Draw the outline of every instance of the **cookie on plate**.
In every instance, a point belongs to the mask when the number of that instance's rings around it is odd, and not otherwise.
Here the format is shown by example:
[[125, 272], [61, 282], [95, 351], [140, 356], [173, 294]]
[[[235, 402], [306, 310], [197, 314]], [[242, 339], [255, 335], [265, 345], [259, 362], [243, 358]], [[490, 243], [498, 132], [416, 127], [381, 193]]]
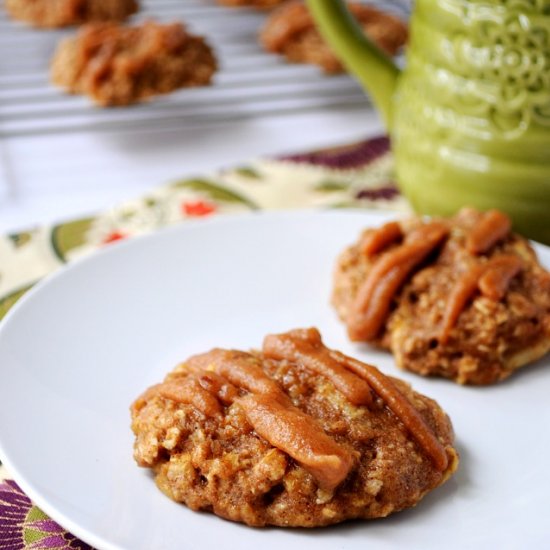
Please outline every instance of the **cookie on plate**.
[[138, 10], [138, 4], [136, 0], [5, 0], [5, 6], [9, 14], [13, 17], [37, 27], [62, 27], [96, 21], [123, 21]]
[[260, 351], [247, 352], [217, 349], [190, 358], [167, 375], [163, 382], [150, 388], [131, 405], [132, 428], [135, 435], [134, 456], [138, 465], [153, 469], [158, 487], [168, 496], [194, 510], [210, 511], [224, 518], [254, 526], [317, 527], [357, 518], [377, 518], [414, 505], [429, 491], [442, 484], [456, 469], [458, 463], [450, 420], [436, 402], [412, 390], [408, 384], [385, 376], [378, 369], [325, 347], [317, 330], [310, 328], [267, 336]]
[[100, 106], [122, 106], [145, 100], [155, 95], [168, 93], [180, 88], [209, 85], [217, 67], [216, 58], [211, 48], [202, 37], [191, 35], [181, 23], [163, 24], [149, 21], [137, 26], [123, 26], [113, 23], [97, 23], [83, 26], [74, 37], [67, 39], [60, 44], [52, 60], [51, 71], [52, 81], [71, 93], [86, 94]]
[[332, 301], [352, 340], [368, 342], [390, 350], [401, 368], [421, 374], [442, 376], [463, 384], [490, 384], [506, 378], [519, 368], [538, 359], [550, 350], [550, 275], [539, 263], [534, 249], [526, 239], [512, 232], [509, 217], [496, 210], [482, 213], [472, 209], [464, 209], [453, 218], [425, 220], [419, 218], [389, 223], [377, 229], [367, 229], [355, 244], [344, 251], [337, 262]]
[[[260, 34], [260, 42], [267, 51], [284, 55], [290, 62], [313, 64], [318, 65], [326, 73], [339, 73], [344, 70], [342, 65], [318, 31], [308, 8], [303, 2], [292, 1], [283, 5], [271, 14], [267, 20]], [[381, 48], [389, 54], [394, 55], [406, 42], [408, 35], [407, 25], [393, 16], [370, 6], [349, 2], [348, 7], [368, 36]]]

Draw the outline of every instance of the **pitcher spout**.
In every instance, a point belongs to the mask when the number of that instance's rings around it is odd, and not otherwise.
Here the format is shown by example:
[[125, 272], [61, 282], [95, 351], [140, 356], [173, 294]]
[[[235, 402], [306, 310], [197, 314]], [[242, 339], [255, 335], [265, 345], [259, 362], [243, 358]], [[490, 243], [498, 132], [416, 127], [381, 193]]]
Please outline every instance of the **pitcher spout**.
[[392, 121], [392, 101], [400, 71], [391, 57], [384, 52], [368, 38], [341, 0], [307, 0], [311, 12], [321, 33], [336, 53], [348, 70], [356, 76], [364, 88], [368, 91], [386, 126], [387, 130], [391, 131]]

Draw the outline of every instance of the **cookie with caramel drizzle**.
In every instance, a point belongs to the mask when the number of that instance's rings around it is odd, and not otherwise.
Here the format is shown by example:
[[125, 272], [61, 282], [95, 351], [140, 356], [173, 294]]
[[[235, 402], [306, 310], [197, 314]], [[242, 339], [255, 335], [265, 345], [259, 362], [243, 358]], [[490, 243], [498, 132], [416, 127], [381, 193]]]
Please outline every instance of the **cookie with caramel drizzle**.
[[136, 25], [123, 25], [112, 22], [90, 23], [79, 28], [78, 32], [60, 42], [51, 61], [50, 74], [52, 82], [72, 94], [85, 94], [97, 105], [103, 107], [125, 106], [148, 100], [157, 95], [171, 93], [178, 89], [210, 85], [217, 68], [217, 60], [213, 50], [204, 37], [190, 33], [182, 22], [164, 24], [149, 20]]
[[83, 24], [89, 22], [118, 22], [123, 21], [139, 10], [139, 4], [137, 0], [5, 0], [4, 5], [9, 15], [15, 19], [23, 21], [35, 27], [49, 28], [64, 27]]
[[[261, 45], [267, 52], [283, 55], [289, 62], [317, 65], [327, 74], [337, 74], [345, 71], [342, 63], [323, 38], [317, 28], [308, 6], [304, 1], [284, 1], [281, 6], [272, 12], [266, 20], [259, 37]], [[408, 29], [405, 23], [391, 14], [371, 6], [356, 2], [347, 2], [348, 8], [366, 35], [389, 55], [396, 55], [408, 39]], [[226, 3], [240, 2], [245, 0], [222, 0]], [[263, 0], [262, 3], [273, 3], [277, 0]]]
[[387, 377], [374, 367], [325, 347], [316, 328], [308, 328], [266, 336], [261, 351], [247, 352], [217, 349], [190, 358], [168, 374], [164, 381], [146, 390], [131, 406], [132, 428], [135, 434], [134, 456], [138, 464], [153, 469], [158, 487], [171, 498], [196, 510], [211, 511], [225, 518], [255, 526], [270, 525], [312, 527], [337, 523], [347, 519], [383, 517], [392, 512], [415, 505], [425, 494], [445, 481], [457, 468], [458, 456], [452, 445], [453, 433], [449, 419], [434, 401], [415, 392], [404, 382]]
[[367, 229], [356, 244], [344, 251], [337, 264], [332, 302], [346, 325], [351, 340], [368, 342], [392, 350], [399, 367], [421, 374], [443, 376], [464, 384], [490, 384], [508, 377], [514, 370], [539, 358], [550, 350], [550, 275], [539, 263], [532, 247], [527, 240], [512, 232], [509, 217], [495, 209], [483, 213], [470, 209], [464, 209], [453, 218], [428, 220], [414, 219], [388, 223], [377, 229]]

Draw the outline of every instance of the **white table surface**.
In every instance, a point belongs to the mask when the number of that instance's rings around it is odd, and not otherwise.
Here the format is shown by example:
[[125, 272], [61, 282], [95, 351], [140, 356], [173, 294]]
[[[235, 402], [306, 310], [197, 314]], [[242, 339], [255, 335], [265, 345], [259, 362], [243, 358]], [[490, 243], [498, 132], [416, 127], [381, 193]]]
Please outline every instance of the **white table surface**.
[[358, 140], [382, 131], [379, 119], [366, 103], [363, 108], [335, 109], [304, 113], [243, 119], [238, 122], [212, 124], [207, 127], [147, 132], [79, 133], [3, 138], [0, 142], [0, 231], [9, 232], [43, 223], [67, 219], [101, 210], [119, 202], [139, 195], [156, 186], [180, 177], [206, 173], [260, 156], [283, 154]]

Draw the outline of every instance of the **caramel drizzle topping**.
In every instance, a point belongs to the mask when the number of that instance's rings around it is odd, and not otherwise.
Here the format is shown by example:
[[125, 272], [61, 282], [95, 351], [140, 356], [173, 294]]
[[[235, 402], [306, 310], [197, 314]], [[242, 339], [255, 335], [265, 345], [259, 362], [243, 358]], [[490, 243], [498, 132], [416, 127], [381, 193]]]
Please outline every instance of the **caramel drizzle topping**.
[[286, 396], [279, 386], [274, 380], [267, 376], [261, 367], [258, 358], [248, 353], [235, 350], [215, 349], [207, 353], [191, 357], [185, 364], [189, 368], [196, 370], [204, 369], [208, 371], [212, 371], [217, 373], [238, 388], [242, 388], [252, 393], [267, 394], [275, 395], [281, 398]]
[[315, 477], [321, 487], [327, 490], [333, 490], [346, 478], [353, 466], [354, 460], [352, 454], [345, 448], [341, 446], [323, 431], [314, 419], [293, 406], [286, 405], [268, 395], [261, 395], [250, 394], [237, 401], [243, 408], [249, 421], [257, 433], [272, 445], [282, 450], [294, 459]]
[[239, 396], [239, 389], [229, 382], [222, 376], [214, 372], [207, 372], [200, 375], [198, 379], [201, 386], [206, 390], [217, 397], [224, 405], [231, 405]]
[[325, 347], [322, 343], [320, 334], [315, 328], [294, 330], [285, 334], [275, 335], [269, 335], [264, 339], [262, 351], [266, 357], [278, 360], [286, 360], [298, 362], [304, 365], [307, 369], [317, 373], [329, 379], [338, 390], [355, 406], [368, 405], [373, 401], [369, 385], [363, 380], [359, 378], [339, 363], [327, 355]]
[[471, 296], [474, 294], [478, 286], [480, 276], [483, 270], [481, 265], [475, 265], [468, 271], [463, 274], [456, 282], [452, 289], [448, 300], [446, 304], [443, 316], [442, 329], [439, 338], [440, 343], [445, 344], [448, 342], [450, 332]]
[[[307, 368], [325, 376], [332, 381], [339, 380], [342, 369], [348, 373], [346, 380], [349, 384], [361, 386], [365, 384], [381, 397], [388, 407], [405, 426], [419, 445], [430, 458], [439, 471], [444, 471], [448, 465], [448, 458], [445, 449], [417, 410], [389, 379], [375, 367], [359, 361], [324, 346], [319, 333], [315, 328], [294, 330], [284, 334], [267, 336], [264, 342], [263, 351], [266, 356], [276, 359], [287, 359], [301, 364]], [[308, 356], [308, 352], [313, 348], [313, 356]], [[305, 343], [310, 340], [309, 346]]]
[[438, 340], [444, 345], [448, 342], [451, 330], [455, 325], [462, 311], [473, 296], [478, 290], [489, 299], [497, 301], [504, 297], [513, 278], [518, 275], [523, 267], [523, 262], [520, 257], [512, 254], [507, 255], [503, 254], [492, 258], [484, 264], [476, 264], [463, 274], [455, 283], [444, 311], [441, 332]]
[[137, 401], [146, 401], [156, 395], [166, 398], [178, 403], [190, 404], [206, 416], [212, 417], [222, 414], [222, 409], [218, 400], [209, 390], [204, 388], [194, 376], [180, 376], [171, 378], [160, 384], [155, 385], [149, 388]]
[[487, 252], [496, 244], [507, 236], [511, 230], [511, 223], [510, 218], [503, 213], [497, 210], [491, 210], [482, 214], [481, 218], [473, 228], [466, 239], [466, 249], [473, 254], [482, 254]]
[[348, 320], [348, 332], [350, 339], [362, 341], [374, 339], [384, 324], [395, 296], [415, 268], [447, 237], [449, 230], [447, 226], [441, 222], [434, 221], [424, 225], [414, 231], [406, 238], [404, 243], [392, 250], [384, 254], [376, 261], [363, 284], [359, 289]]
[[[409, 234], [403, 243], [377, 258], [363, 283], [359, 288], [347, 320], [348, 335], [352, 341], [368, 341], [376, 338], [388, 317], [392, 302], [400, 289], [418, 266], [448, 235], [450, 227], [439, 221], [433, 221], [422, 226]], [[501, 300], [505, 294], [512, 279], [518, 274], [522, 267], [521, 259], [513, 255], [502, 255], [484, 264], [473, 267], [458, 280], [453, 289], [445, 309], [440, 343], [448, 342], [449, 334], [465, 306], [477, 290], [490, 299]], [[468, 252], [477, 255], [486, 253], [511, 232], [511, 222], [508, 216], [497, 210], [491, 210], [482, 214], [467, 236], [465, 245]], [[397, 222], [391, 222], [365, 235], [359, 245], [360, 251], [368, 256], [375, 255], [404, 237], [401, 227]]]
[[375, 230], [369, 232], [365, 235], [360, 244], [360, 249], [365, 255], [370, 256], [383, 250], [392, 244], [402, 239], [403, 233], [400, 224], [396, 221], [387, 223]]
[[523, 267], [523, 260], [518, 256], [510, 254], [497, 256], [491, 259], [488, 263], [484, 272], [480, 277], [478, 287], [483, 295], [495, 301], [500, 301], [506, 293], [513, 278], [519, 274]]
[[381, 397], [388, 407], [401, 421], [409, 431], [418, 444], [431, 459], [435, 467], [440, 471], [445, 471], [448, 465], [448, 456], [445, 449], [418, 411], [393, 383], [390, 379], [373, 366], [359, 361], [334, 350], [329, 350], [329, 355], [368, 382], [372, 389]]
[[[280, 386], [263, 371], [258, 358], [245, 352], [216, 349], [210, 352], [192, 357], [176, 372], [169, 375], [165, 382], [148, 389], [138, 401], [146, 400], [156, 395], [178, 402], [191, 405], [208, 417], [216, 417], [222, 413], [221, 405], [236, 403], [242, 408], [253, 429], [272, 445], [286, 453], [315, 477], [320, 487], [332, 491], [347, 477], [354, 464], [353, 453], [325, 433], [316, 420], [293, 405], [290, 399]], [[391, 381], [373, 366], [365, 364], [325, 347], [317, 330], [312, 328], [295, 330], [284, 334], [266, 336], [262, 352], [266, 358], [293, 361], [328, 378], [346, 395], [352, 395], [360, 405], [372, 404], [371, 389], [378, 394], [409, 431], [440, 472], [448, 467], [448, 459], [444, 448], [416, 409]]]
[[[185, 385], [189, 381], [196, 390], [198, 381], [201, 392], [210, 392], [209, 396], [216, 401], [216, 397], [226, 405], [236, 402], [241, 406], [254, 430], [271, 444], [285, 452], [314, 476], [322, 488], [332, 490], [344, 480], [353, 466], [354, 460], [350, 451], [340, 445], [324, 432], [314, 419], [293, 406], [289, 398], [279, 385], [264, 372], [257, 357], [248, 353], [230, 350], [215, 349], [210, 352], [192, 357], [184, 364], [191, 374], [184, 378], [178, 373], [168, 383], [175, 381]], [[193, 405], [206, 416], [213, 416], [217, 412], [212, 408], [204, 406], [204, 401], [197, 399], [191, 402], [192, 396], [185, 392], [175, 393], [156, 390], [160, 395], [184, 403]], [[243, 396], [241, 389], [251, 393]]]

